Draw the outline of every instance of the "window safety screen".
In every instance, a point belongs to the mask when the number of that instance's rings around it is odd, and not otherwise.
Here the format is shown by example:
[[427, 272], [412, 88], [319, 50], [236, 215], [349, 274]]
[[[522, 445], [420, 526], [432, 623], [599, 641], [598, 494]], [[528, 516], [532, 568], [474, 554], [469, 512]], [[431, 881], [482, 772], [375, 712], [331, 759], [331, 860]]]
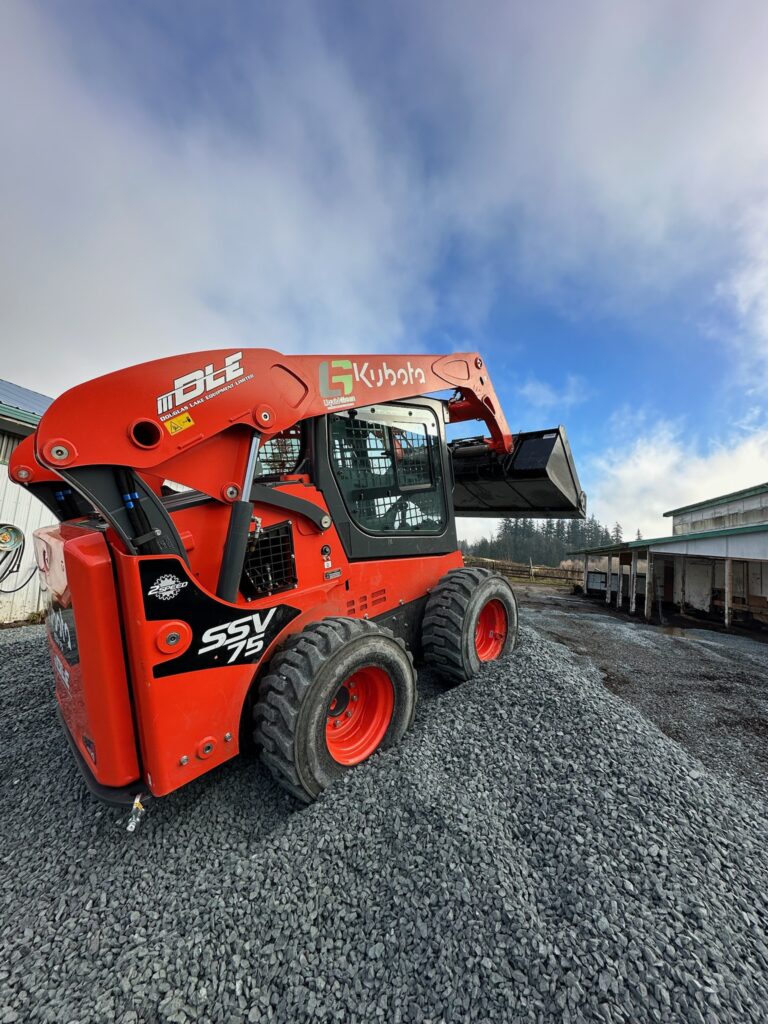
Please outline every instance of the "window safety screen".
[[302, 445], [301, 428], [298, 424], [285, 430], [260, 446], [258, 454], [258, 467], [257, 476], [278, 476], [294, 472], [300, 460]]
[[440, 435], [435, 417], [430, 410], [384, 407], [335, 413], [329, 417], [331, 462], [346, 505], [353, 520], [365, 530], [376, 533], [411, 532], [438, 533], [446, 524], [446, 505], [440, 455]]

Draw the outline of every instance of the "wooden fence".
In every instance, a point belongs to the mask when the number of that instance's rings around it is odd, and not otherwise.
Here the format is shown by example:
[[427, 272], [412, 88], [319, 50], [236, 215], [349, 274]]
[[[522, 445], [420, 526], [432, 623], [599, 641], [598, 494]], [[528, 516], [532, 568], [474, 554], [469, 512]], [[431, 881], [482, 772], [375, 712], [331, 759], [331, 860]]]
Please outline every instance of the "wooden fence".
[[576, 568], [572, 569], [537, 565], [470, 556], [465, 556], [465, 565], [475, 567], [485, 567], [517, 581], [566, 587], [583, 582], [583, 570]]

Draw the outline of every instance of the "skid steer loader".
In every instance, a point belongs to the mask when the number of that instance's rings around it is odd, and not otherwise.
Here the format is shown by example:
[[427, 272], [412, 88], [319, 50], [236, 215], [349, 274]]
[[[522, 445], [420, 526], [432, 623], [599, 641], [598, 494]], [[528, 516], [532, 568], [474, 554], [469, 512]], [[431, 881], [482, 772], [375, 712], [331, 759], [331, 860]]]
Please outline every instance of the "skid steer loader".
[[[93, 793], [113, 803], [134, 802], [141, 794], [166, 795], [254, 744], [278, 781], [304, 802], [314, 799], [348, 769], [401, 738], [413, 720], [416, 697], [414, 659], [422, 659], [448, 679], [461, 682], [514, 648], [517, 631], [516, 599], [506, 578], [483, 569], [464, 567], [456, 536], [456, 516], [584, 517], [585, 503], [563, 428], [511, 435], [482, 359], [477, 353], [431, 356], [285, 356], [273, 350], [206, 351], [144, 363], [89, 381], [61, 395], [12, 457], [9, 475], [47, 505], [60, 522], [34, 534], [37, 563], [49, 601], [46, 623], [59, 712], [72, 750]], [[483, 420], [489, 435], [446, 442], [446, 424]]]

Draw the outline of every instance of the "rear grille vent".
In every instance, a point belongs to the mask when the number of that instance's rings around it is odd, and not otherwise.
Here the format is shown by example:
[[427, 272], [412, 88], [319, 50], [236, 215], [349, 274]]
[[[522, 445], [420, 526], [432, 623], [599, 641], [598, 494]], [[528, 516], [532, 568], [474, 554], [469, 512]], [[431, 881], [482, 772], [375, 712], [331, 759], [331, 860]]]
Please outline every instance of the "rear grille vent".
[[242, 594], [249, 598], [263, 597], [294, 588], [297, 583], [292, 528], [290, 522], [286, 521], [264, 529], [250, 538], [247, 546], [241, 585]]

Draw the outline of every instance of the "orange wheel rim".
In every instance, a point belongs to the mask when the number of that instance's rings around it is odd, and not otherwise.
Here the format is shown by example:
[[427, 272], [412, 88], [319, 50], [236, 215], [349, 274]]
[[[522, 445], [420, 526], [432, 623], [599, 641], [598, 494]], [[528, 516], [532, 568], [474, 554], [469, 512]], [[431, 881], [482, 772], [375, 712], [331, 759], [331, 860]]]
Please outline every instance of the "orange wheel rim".
[[508, 616], [507, 609], [501, 601], [494, 599], [485, 604], [481, 610], [476, 622], [474, 640], [476, 652], [480, 661], [489, 661], [496, 660], [503, 652], [506, 642], [508, 631]]
[[366, 759], [377, 749], [384, 737], [391, 721], [394, 707], [394, 692], [390, 676], [382, 669], [371, 665], [358, 670], [344, 681], [329, 704], [326, 725], [326, 742], [329, 753], [336, 762], [345, 765], [355, 765]]

